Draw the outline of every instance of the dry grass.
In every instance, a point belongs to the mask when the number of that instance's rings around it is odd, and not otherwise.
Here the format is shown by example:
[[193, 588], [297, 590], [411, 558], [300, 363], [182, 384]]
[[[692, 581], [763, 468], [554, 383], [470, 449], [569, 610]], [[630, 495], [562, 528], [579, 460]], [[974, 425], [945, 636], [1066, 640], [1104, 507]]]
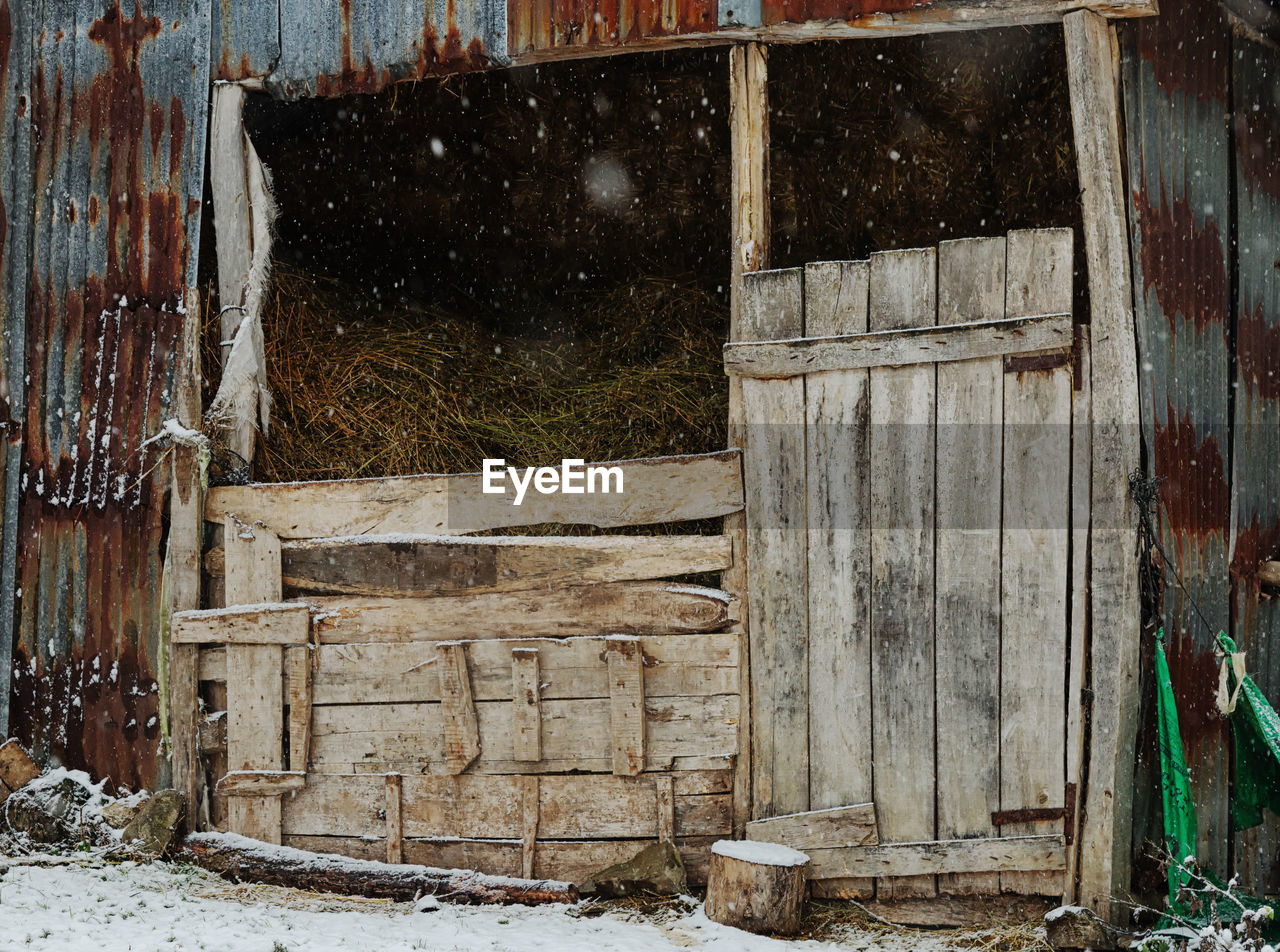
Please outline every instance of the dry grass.
[[712, 450], [724, 447], [728, 389], [719, 357], [726, 316], [717, 301], [693, 287], [660, 279], [642, 280], [614, 291], [563, 295], [557, 324], [511, 331], [428, 306], [387, 307], [350, 285], [283, 268], [277, 271], [264, 321], [270, 386], [275, 396], [272, 430], [258, 457], [255, 478], [272, 482], [478, 470], [484, 457], [502, 457], [521, 465], [545, 464], [566, 456], [600, 460]]

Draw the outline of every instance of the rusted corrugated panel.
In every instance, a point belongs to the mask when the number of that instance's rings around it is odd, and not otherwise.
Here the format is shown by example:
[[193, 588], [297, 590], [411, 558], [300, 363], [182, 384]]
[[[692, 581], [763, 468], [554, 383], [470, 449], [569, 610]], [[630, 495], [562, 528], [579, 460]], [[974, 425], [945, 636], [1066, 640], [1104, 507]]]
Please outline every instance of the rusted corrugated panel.
[[838, 20], [851, 21], [874, 13], [896, 13], [930, 6], [933, 0], [762, 0], [762, 18], [764, 25], [773, 25], [785, 22], [798, 23], [813, 20]]
[[377, 91], [399, 80], [484, 68], [507, 63], [506, 0], [416, 0], [393, 3], [358, 3], [353, 0], [279, 0], [280, 61], [265, 83], [276, 97], [287, 99]]
[[276, 0], [211, 0], [212, 14], [212, 68], [215, 80], [237, 80], [264, 76], [271, 72], [279, 58], [279, 12]]
[[[1233, 499], [1235, 515], [1231, 567], [1235, 590], [1235, 637], [1247, 650], [1248, 669], [1271, 702], [1280, 705], [1280, 601], [1262, 596], [1257, 579], [1258, 562], [1280, 556], [1280, 257], [1280, 103], [1280, 52], [1237, 38], [1233, 57], [1237, 191], [1238, 297]], [[1254, 891], [1272, 893], [1280, 882], [1276, 851], [1280, 843], [1280, 824], [1270, 817], [1264, 827], [1241, 837], [1237, 865]]]
[[[1229, 513], [1229, 318], [1230, 154], [1227, 132], [1230, 35], [1216, 0], [1182, 0], [1166, 6], [1162, 16], [1126, 25], [1124, 74], [1133, 253], [1144, 428], [1150, 471], [1160, 477], [1160, 536], [1166, 551], [1215, 630], [1229, 627], [1227, 552]], [[1198, 857], [1222, 873], [1228, 872], [1228, 734], [1215, 706], [1216, 670], [1212, 637], [1176, 585], [1164, 590], [1162, 613], [1183, 734], [1200, 821]], [[1139, 767], [1135, 846], [1149, 839], [1161, 843], [1157, 764], [1150, 756]]]
[[0, 565], [0, 736], [7, 736], [9, 717], [9, 693], [15, 613], [16, 559], [23, 419], [25, 408], [25, 292], [27, 278], [31, 183], [29, 156], [31, 114], [29, 81], [33, 26], [28, 4], [0, 0], [0, 439]]
[[18, 520], [18, 629], [13, 676], [11, 730], [39, 752], [130, 786], [155, 784], [160, 745], [161, 576], [165, 483], [154, 449], [143, 444], [172, 412], [174, 358], [186, 289], [194, 283], [204, 162], [210, 43], [208, 5], [200, 0], [157, 0], [129, 5], [62, 0], [45, 4], [36, 31], [31, 67], [31, 237], [25, 313], [27, 397]]
[[[716, 31], [720, 21], [717, 0], [510, 0], [508, 16], [511, 54], [556, 48], [621, 46], [655, 38]], [[751, 16], [736, 21], [750, 25]]]

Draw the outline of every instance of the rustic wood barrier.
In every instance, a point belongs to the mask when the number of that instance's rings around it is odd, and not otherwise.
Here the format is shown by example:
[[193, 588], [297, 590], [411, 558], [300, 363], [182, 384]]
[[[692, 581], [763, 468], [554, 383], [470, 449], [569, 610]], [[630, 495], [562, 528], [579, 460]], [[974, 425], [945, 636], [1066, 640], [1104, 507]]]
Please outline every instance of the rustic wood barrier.
[[1081, 753], [1079, 734], [1084, 623], [1085, 559], [1071, 559], [1072, 532], [1088, 526], [1088, 426], [1088, 391], [1087, 378], [1074, 378], [1077, 333], [1072, 323], [1072, 234], [1057, 228], [951, 242], [933, 248], [877, 253], [868, 261], [830, 262], [745, 275], [740, 337], [724, 348], [725, 368], [742, 392], [751, 656], [753, 818], [746, 835], [806, 851], [816, 894], [896, 900], [1006, 892], [1063, 896]]
[[725, 535], [462, 536], [437, 534], [460, 523], [472, 531], [556, 520], [611, 526], [716, 518], [742, 509], [739, 454], [731, 453], [623, 463], [623, 496], [528, 496], [518, 509], [503, 497], [478, 494], [478, 475], [212, 489], [205, 516], [223, 523], [223, 544], [205, 555], [209, 579], [224, 579], [228, 607], [175, 614], [172, 639], [176, 647], [197, 646], [193, 668], [174, 676], [226, 687], [227, 712], [198, 721], [193, 712], [175, 712], [175, 724], [198, 735], [205, 755], [225, 755], [227, 767], [211, 787], [215, 806], [227, 806], [226, 828], [258, 839], [363, 858], [576, 881], [634, 854], [653, 838], [677, 844], [695, 881], [705, 877], [710, 843], [732, 834], [741, 704], [740, 643], [736, 593], [680, 581], [679, 577], [731, 572], [739, 555]]

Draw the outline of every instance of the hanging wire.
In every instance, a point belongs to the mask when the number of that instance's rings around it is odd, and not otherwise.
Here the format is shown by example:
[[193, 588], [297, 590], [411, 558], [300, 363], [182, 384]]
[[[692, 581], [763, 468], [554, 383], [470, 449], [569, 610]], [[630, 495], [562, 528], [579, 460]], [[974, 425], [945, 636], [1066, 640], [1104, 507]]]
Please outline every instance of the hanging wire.
[[[1177, 585], [1212, 638], [1216, 638], [1218, 629], [1211, 625], [1167, 554], [1155, 529], [1155, 515], [1160, 484], [1164, 481], [1164, 477], [1147, 477], [1141, 469], [1135, 469], [1129, 476], [1129, 494], [1137, 509], [1139, 520], [1139, 532], [1136, 544], [1136, 554], [1139, 560], [1140, 581], [1145, 591], [1157, 596], [1167, 573]], [[1157, 568], [1149, 555], [1153, 549], [1160, 554], [1163, 571]]]

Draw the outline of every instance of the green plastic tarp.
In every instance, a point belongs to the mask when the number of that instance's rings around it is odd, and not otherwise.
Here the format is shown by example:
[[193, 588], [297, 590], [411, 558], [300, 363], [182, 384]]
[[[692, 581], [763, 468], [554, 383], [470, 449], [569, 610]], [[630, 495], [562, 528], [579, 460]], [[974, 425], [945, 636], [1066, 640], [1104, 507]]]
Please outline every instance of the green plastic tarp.
[[[1262, 823], [1264, 808], [1280, 816], [1280, 718], [1251, 678], [1246, 674], [1237, 682], [1232, 666], [1227, 665], [1231, 692], [1238, 692], [1235, 707], [1231, 714], [1235, 752], [1234, 789], [1232, 807], [1233, 820], [1237, 830], [1249, 829]], [[1233, 640], [1220, 632], [1217, 643], [1227, 656], [1235, 654], [1237, 650]]]

